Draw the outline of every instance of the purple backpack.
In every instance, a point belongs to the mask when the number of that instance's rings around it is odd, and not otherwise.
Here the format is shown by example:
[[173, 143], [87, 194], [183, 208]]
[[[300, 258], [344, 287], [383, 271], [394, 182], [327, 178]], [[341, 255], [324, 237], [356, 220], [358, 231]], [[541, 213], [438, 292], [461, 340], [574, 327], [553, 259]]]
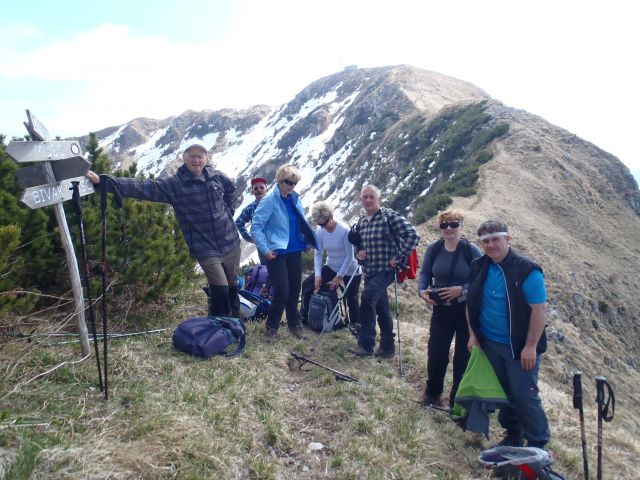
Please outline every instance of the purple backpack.
[[[237, 318], [207, 316], [209, 317], [196, 317], [188, 319], [179, 324], [175, 330], [172, 337], [173, 346], [177, 349], [194, 356], [205, 358], [220, 354], [231, 357], [242, 354], [245, 348], [246, 340], [244, 323]], [[226, 353], [226, 348], [235, 343], [239, 344], [236, 350], [231, 353]]]
[[269, 274], [265, 265], [257, 265], [252, 268], [251, 272], [247, 274], [245, 279], [244, 290], [248, 291], [265, 299], [272, 299], [274, 292], [274, 290], [269, 278]]

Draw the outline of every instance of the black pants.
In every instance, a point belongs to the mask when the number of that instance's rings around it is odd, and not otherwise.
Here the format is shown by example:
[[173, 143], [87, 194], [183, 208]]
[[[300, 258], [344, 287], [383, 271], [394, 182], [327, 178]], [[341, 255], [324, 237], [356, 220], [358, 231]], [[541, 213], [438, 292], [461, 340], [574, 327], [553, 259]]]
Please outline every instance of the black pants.
[[295, 327], [299, 322], [297, 305], [300, 292], [302, 272], [301, 252], [285, 254], [278, 255], [275, 259], [267, 261], [266, 265], [274, 291], [274, 293], [269, 310], [267, 321], [267, 327], [277, 330], [279, 328], [280, 322], [283, 312], [286, 312], [287, 323], [289, 328]]
[[454, 398], [470, 357], [467, 347], [469, 336], [465, 313], [465, 302], [446, 306], [434, 305], [430, 326], [430, 337], [428, 343], [428, 353], [427, 370], [428, 378], [425, 392], [434, 398], [443, 394], [444, 380], [449, 360], [449, 353], [452, 340], [455, 334], [455, 345], [453, 363], [453, 383], [450, 394], [450, 405], [453, 405]]
[[379, 272], [365, 277], [364, 287], [361, 295], [360, 312], [361, 328], [358, 337], [358, 344], [367, 351], [374, 352], [376, 333], [376, 316], [380, 332], [380, 349], [386, 352], [395, 351], [395, 335], [393, 332], [393, 318], [390, 308], [387, 289], [394, 280], [394, 272]]
[[[360, 324], [359, 310], [358, 293], [361, 279], [361, 275], [357, 275], [352, 281], [350, 276], [345, 276], [343, 280], [346, 286], [350, 282], [349, 288], [344, 293], [344, 298], [346, 299], [349, 312], [349, 319], [351, 324]], [[302, 283], [302, 310], [301, 312], [303, 319], [307, 317], [308, 313], [310, 299], [315, 287], [315, 273], [308, 276]], [[328, 283], [338, 274], [325, 264], [321, 270], [322, 284]]]

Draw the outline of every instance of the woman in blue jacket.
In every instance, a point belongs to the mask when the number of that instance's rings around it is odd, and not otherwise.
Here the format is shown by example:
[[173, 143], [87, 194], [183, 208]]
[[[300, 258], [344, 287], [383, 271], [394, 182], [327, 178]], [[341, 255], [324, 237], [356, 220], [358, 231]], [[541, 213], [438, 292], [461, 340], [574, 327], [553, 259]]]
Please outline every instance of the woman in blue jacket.
[[315, 233], [305, 218], [304, 211], [298, 195], [294, 190], [301, 177], [300, 172], [294, 165], [284, 164], [276, 171], [276, 186], [258, 205], [253, 215], [251, 234], [254, 238], [258, 250], [267, 260], [266, 265], [274, 291], [267, 320], [266, 335], [269, 340], [276, 337], [283, 311], [286, 312], [287, 324], [292, 335], [302, 339], [306, 338], [303, 333], [298, 313], [298, 300], [301, 286], [302, 268], [301, 254], [308, 248], [317, 249], [318, 243]]

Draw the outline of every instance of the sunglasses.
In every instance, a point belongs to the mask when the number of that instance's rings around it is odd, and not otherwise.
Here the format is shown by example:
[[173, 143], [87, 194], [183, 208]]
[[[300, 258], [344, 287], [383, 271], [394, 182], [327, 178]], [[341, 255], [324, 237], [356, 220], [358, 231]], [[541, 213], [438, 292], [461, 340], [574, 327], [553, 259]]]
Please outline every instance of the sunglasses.
[[292, 187], [296, 186], [298, 182], [296, 181], [294, 181], [286, 179], [282, 181]]
[[263, 185], [257, 185], [252, 188], [253, 191], [259, 191], [264, 190], [267, 188]]
[[452, 221], [450, 222], [443, 222], [439, 224], [440, 229], [446, 229], [450, 227], [450, 228], [454, 229], [460, 227], [461, 223], [460, 221]]
[[327, 226], [331, 219], [331, 217], [330, 217], [323, 223], [318, 223], [317, 225], [322, 228], [325, 228]]

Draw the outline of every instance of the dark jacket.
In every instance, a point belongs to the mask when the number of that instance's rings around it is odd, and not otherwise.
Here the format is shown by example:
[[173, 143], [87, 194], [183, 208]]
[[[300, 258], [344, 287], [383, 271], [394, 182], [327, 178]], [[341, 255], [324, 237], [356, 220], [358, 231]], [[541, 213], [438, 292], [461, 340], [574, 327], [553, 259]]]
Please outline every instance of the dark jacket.
[[[535, 269], [542, 271], [541, 267], [529, 259], [517, 253], [510, 249], [504, 260], [497, 265], [503, 272], [506, 283], [508, 303], [507, 308], [507, 316], [509, 323], [510, 344], [512, 353], [514, 359], [519, 359], [521, 352], [525, 345], [529, 327], [531, 308], [527, 302], [522, 288], [522, 284], [529, 274]], [[467, 308], [470, 326], [481, 345], [483, 337], [480, 331], [480, 314], [482, 306], [483, 290], [489, 266], [493, 262], [486, 254], [472, 262], [471, 280], [469, 286], [467, 296]], [[544, 330], [536, 348], [537, 354], [545, 353], [547, 346], [547, 340]]]
[[173, 208], [192, 257], [199, 260], [212, 257], [223, 256], [239, 245], [240, 239], [233, 217], [236, 201], [234, 184], [226, 175], [210, 166], [204, 168], [201, 176], [197, 178], [183, 164], [173, 176], [152, 180], [116, 177], [109, 177], [123, 196], [144, 200], [171, 204]]

